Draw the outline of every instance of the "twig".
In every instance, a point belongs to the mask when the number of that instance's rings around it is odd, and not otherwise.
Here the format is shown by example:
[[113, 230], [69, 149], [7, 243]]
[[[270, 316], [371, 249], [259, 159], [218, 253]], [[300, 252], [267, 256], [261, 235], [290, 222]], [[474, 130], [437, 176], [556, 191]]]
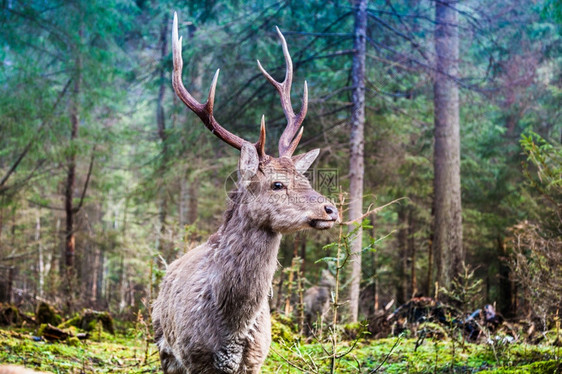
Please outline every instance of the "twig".
[[271, 346], [270, 350], [277, 355], [284, 361], [289, 365], [294, 368], [303, 372], [305, 372], [307, 371], [296, 364], [287, 359], [272, 347]]
[[392, 201], [382, 206], [372, 209], [371, 208], [372, 205], [370, 205], [366, 213], [365, 213], [359, 217], [352, 220], [340, 223], [340, 225], [344, 225], [345, 226], [350, 225], [359, 221], [361, 221], [370, 214], [377, 213], [386, 207], [404, 199], [409, 199], [406, 197], [402, 197], [400, 198]]

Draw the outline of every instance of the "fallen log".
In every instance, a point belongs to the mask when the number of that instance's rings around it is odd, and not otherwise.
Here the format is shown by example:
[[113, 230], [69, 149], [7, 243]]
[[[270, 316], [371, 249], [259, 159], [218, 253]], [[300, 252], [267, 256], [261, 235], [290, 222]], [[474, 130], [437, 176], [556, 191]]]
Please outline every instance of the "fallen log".
[[40, 327], [38, 336], [39, 335], [49, 341], [63, 341], [70, 337], [74, 337], [71, 333], [58, 328], [50, 324], [45, 324]]

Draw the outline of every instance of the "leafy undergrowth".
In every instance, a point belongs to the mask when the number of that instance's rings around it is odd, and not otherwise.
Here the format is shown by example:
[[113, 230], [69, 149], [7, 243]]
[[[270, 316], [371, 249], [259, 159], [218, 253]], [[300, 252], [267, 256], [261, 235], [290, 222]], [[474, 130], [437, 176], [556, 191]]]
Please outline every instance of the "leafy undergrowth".
[[[489, 373], [534, 373], [539, 374], [562, 373], [561, 351], [559, 347], [522, 344], [512, 344], [500, 349], [486, 345], [465, 343], [464, 348], [455, 345], [453, 354], [453, 346], [450, 340], [426, 341], [415, 350], [416, 339], [389, 338], [363, 342], [359, 344], [346, 356], [337, 360], [336, 373], [464, 373], [484, 372]], [[282, 345], [274, 343], [263, 373], [330, 373], [330, 360], [320, 345]], [[343, 343], [339, 350], [345, 352], [347, 347]]]
[[[346, 356], [337, 361], [336, 373], [467, 373], [484, 372], [500, 374], [515, 373], [562, 373], [559, 347], [521, 344], [513, 344], [493, 350], [490, 345], [465, 344], [464, 349], [456, 345], [453, 353], [453, 346], [450, 340], [427, 340], [415, 350], [415, 339], [388, 338], [378, 340], [361, 342]], [[0, 362], [21, 365], [33, 369], [56, 373], [152, 373], [161, 372], [156, 347], [151, 343], [147, 349], [145, 340], [134, 333], [110, 335], [105, 333], [92, 335], [90, 339], [78, 342], [67, 342], [51, 343], [33, 340], [31, 332], [17, 329], [0, 330]], [[319, 344], [286, 344], [274, 343], [262, 373], [303, 373], [296, 366], [307, 372], [329, 373], [330, 360]], [[345, 351], [345, 343], [341, 343], [340, 350]]]
[[143, 340], [133, 335], [129, 336], [102, 334], [97, 337], [95, 332], [91, 339], [82, 341], [60, 342], [50, 343], [43, 341], [34, 341], [30, 332], [19, 330], [0, 330], [0, 364], [15, 364], [38, 370], [55, 373], [153, 373], [160, 372], [159, 358], [156, 347], [151, 343], [147, 350]]

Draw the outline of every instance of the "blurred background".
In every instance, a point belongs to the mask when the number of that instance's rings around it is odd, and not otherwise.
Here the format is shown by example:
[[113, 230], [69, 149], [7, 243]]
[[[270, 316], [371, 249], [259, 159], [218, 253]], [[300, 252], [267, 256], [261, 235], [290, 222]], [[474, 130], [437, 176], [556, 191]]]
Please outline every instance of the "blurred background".
[[[0, 300], [31, 311], [42, 300], [70, 312], [89, 307], [132, 319], [154, 298], [167, 264], [202, 242], [219, 227], [227, 201], [225, 189], [239, 154], [213, 136], [177, 98], [171, 87], [171, 23], [174, 10], [178, 12], [180, 34], [183, 38], [184, 82], [197, 99], [204, 100], [215, 70], [221, 68], [214, 114], [225, 128], [251, 141], [257, 140], [261, 114], [265, 114], [268, 133], [267, 151], [275, 156], [278, 138], [286, 123], [277, 94], [257, 69], [256, 58], [277, 80], [283, 77], [285, 64], [274, 26], [284, 31], [294, 63], [293, 105], [298, 110], [305, 78], [309, 85], [309, 108], [299, 152], [322, 149], [314, 170], [330, 170], [339, 185], [329, 191], [336, 200], [340, 185], [345, 193], [350, 186], [350, 135], [355, 125], [357, 79], [364, 92], [363, 210], [406, 197], [370, 216], [362, 234], [363, 251], [355, 319], [368, 317], [393, 299], [399, 306], [414, 296], [436, 296], [444, 269], [469, 267], [481, 284], [474, 307], [492, 303], [505, 317], [534, 316], [546, 322], [560, 306], [562, 256], [560, 242], [562, 48], [560, 28], [562, 7], [560, 1], [488, 0], [444, 3], [454, 18], [451, 55], [436, 53], [437, 28], [445, 22], [436, 18], [436, 2], [419, 0], [385, 1], [374, 0], [367, 2], [363, 50], [357, 50], [357, 7], [348, 1], [76, 1], [1, 1], [0, 6]], [[299, 273], [305, 288], [318, 283], [325, 264], [320, 258], [333, 255], [334, 247], [322, 247], [338, 239], [337, 229], [326, 232], [305, 232], [283, 237], [271, 308], [289, 314], [298, 298], [291, 279]], [[460, 190], [457, 195], [458, 219], [454, 223], [435, 224], [435, 203], [454, 191], [434, 178], [435, 107], [458, 108], [458, 121], [450, 128], [460, 130]], [[459, 246], [435, 244], [435, 233], [444, 227], [445, 233], [460, 229]], [[352, 293], [350, 268], [343, 275], [341, 293], [347, 299]], [[459, 93], [455, 105], [454, 94], [434, 95], [440, 82]], [[365, 60], [362, 77], [353, 66], [358, 57]], [[344, 305], [342, 320], [353, 320], [353, 310]], [[444, 255], [452, 251], [459, 254], [455, 260]]]

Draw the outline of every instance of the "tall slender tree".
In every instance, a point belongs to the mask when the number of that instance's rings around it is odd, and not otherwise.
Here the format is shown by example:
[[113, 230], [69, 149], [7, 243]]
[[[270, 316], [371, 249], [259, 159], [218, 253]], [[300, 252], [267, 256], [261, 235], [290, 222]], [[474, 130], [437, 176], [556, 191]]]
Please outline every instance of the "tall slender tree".
[[[352, 67], [352, 103], [350, 146], [350, 199], [349, 216], [352, 221], [362, 215], [363, 203], [364, 156], [365, 93], [365, 71], [367, 16], [367, 0], [354, 0], [354, 8], [355, 22], [354, 29], [354, 51]], [[361, 275], [362, 229], [360, 228], [351, 245], [351, 249], [353, 257], [351, 273], [350, 306], [350, 317], [352, 323], [358, 320], [358, 313]]]
[[435, 31], [434, 35], [436, 58], [436, 71], [433, 88], [434, 94], [434, 195], [433, 204], [434, 218], [433, 229], [434, 233], [433, 248], [437, 270], [437, 276], [440, 286], [448, 287], [455, 275], [459, 273], [464, 256], [462, 242], [462, 219], [460, 169], [460, 136], [459, 113], [459, 91], [456, 79], [458, 75], [459, 42], [458, 33], [458, 10], [454, 8], [458, 1], [452, 0], [436, 1], [435, 16]]

